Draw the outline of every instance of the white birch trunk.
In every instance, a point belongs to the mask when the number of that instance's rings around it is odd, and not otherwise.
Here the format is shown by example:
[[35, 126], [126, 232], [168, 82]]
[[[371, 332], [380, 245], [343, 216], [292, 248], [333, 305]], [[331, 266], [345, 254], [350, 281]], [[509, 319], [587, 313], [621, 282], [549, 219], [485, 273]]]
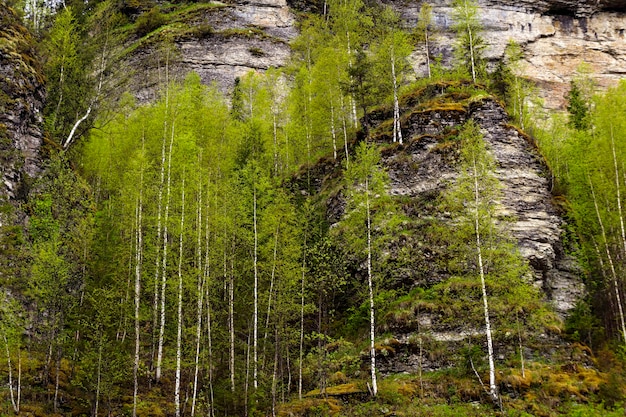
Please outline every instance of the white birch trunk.
[[136, 214], [136, 241], [135, 270], [135, 309], [134, 313], [135, 325], [135, 348], [133, 372], [134, 387], [133, 394], [133, 409], [132, 416], [136, 417], [137, 413], [138, 381], [139, 360], [140, 346], [140, 324], [139, 319], [141, 292], [141, 275], [143, 238], [142, 235], [142, 204], [143, 172], [141, 172], [139, 185], [140, 189], [137, 205]]
[[181, 369], [182, 343], [182, 309], [183, 281], [182, 270], [183, 248], [184, 225], [185, 215], [185, 177], [183, 172], [181, 203], [181, 217], [180, 226], [179, 249], [178, 272], [178, 293], [177, 316], [177, 332], [176, 355], [175, 393], [175, 416], [180, 417], [181, 413], [180, 406]]
[[299, 362], [298, 389], [298, 397], [301, 401], [302, 397], [303, 369], [304, 345], [304, 318], [305, 296], [305, 280], [306, 258], [307, 242], [306, 231], [305, 233], [304, 246], [302, 266], [301, 287], [301, 298], [300, 321], [300, 330], [299, 353]]
[[[466, 19], [467, 23], [467, 29], [469, 41], [470, 54], [471, 64], [472, 79], [475, 84], [476, 82], [475, 56], [473, 41], [473, 36], [472, 29], [470, 24], [469, 19]], [[464, 4], [465, 8], [465, 13], [467, 17], [469, 14], [467, 0], [465, 0]]]
[[332, 97], [330, 97], [330, 106], [331, 114], [330, 123], [333, 148], [333, 156], [336, 161], [337, 158], [337, 142], [336, 138], [335, 121], [334, 106], [332, 101]]
[[489, 393], [494, 403], [498, 403], [498, 396], [495, 378], [495, 367], [493, 349], [493, 344], [486, 287], [485, 277], [482, 254], [482, 249], [480, 235], [479, 210], [479, 204], [480, 200], [479, 193], [478, 174], [476, 164], [476, 160], [474, 157], [473, 162], [474, 185], [475, 203], [475, 229], [477, 253], [481, 283], [486, 334], [488, 351], [489, 373], [490, 377], [489, 382]]
[[428, 28], [426, 25], [424, 35], [425, 33], [425, 46], [427, 65], [427, 74], [429, 79], [432, 77], [431, 72], [430, 56], [429, 49], [429, 39]]
[[[151, 357], [151, 367], [150, 371], [152, 371], [154, 367], [154, 363], [157, 339], [155, 338], [158, 325], [159, 312], [159, 281], [162, 231], [162, 213], [163, 189], [165, 182], [166, 147], [167, 139], [167, 121], [165, 121], [162, 143], [160, 179], [158, 194], [157, 223], [156, 255], [155, 258], [155, 273], [153, 299], [153, 315]], [[167, 103], [166, 106], [166, 112], [165, 119], [167, 119]]]
[[376, 366], [375, 337], [375, 318], [374, 299], [373, 288], [372, 265], [371, 230], [371, 219], [370, 210], [369, 187], [369, 177], [367, 177], [365, 182], [367, 225], [367, 260], [368, 282], [369, 295], [370, 313], [370, 351], [371, 369], [372, 391], [373, 396], [377, 395], [378, 387], [377, 389]]
[[618, 278], [614, 264], [612, 255], [611, 255], [607, 240], [607, 236], [600, 212], [592, 182], [590, 177], [588, 177], [589, 184], [590, 186], [595, 209], [601, 232], [604, 243], [605, 250], [609, 264], [616, 301], [623, 339], [626, 344], [626, 326], [618, 282]]
[[168, 236], [168, 228], [169, 212], [171, 196], [171, 170], [172, 152], [175, 128], [172, 123], [171, 139], [170, 139], [168, 160], [167, 167], [167, 175], [166, 202], [164, 219], [163, 242], [163, 252], [161, 277], [160, 316], [160, 323], [157, 354], [156, 381], [159, 382], [161, 377], [163, 353], [164, 336], [166, 316], [165, 313], [165, 296], [167, 280], [167, 258]]
[[9, 347], [8, 340], [5, 334], [3, 334], [5, 345], [7, 361], [8, 371], [8, 380], [10, 395], [11, 403], [15, 412], [19, 414], [19, 408], [18, 404], [15, 399], [14, 388], [12, 374], [12, 369], [10, 353]]
[[402, 145], [403, 141], [400, 123], [400, 115], [398, 94], [398, 90], [396, 74], [395, 67], [395, 52], [392, 44], [391, 59], [391, 64], [393, 87], [394, 113], [393, 141], [401, 143]]
[[268, 303], [266, 316], [264, 336], [263, 339], [263, 359], [265, 363], [265, 356], [266, 346], [268, 335], [269, 323], [271, 311], [273, 292], [275, 277], [277, 258], [278, 237], [279, 233], [279, 224], [276, 229], [275, 237], [274, 242], [273, 257], [272, 272], [271, 271], [270, 287], [268, 297]]
[[255, 187], [253, 198], [253, 216], [254, 238], [254, 284], [254, 301], [253, 324], [253, 385], [255, 392], [258, 387], [258, 242], [257, 219], [257, 204], [256, 189]]
[[100, 335], [99, 345], [98, 360], [97, 377], [96, 396], [93, 416], [96, 417], [98, 416], [99, 402], [100, 393], [101, 385], [101, 371], [102, 353], [103, 347], [102, 332]]
[[230, 363], [230, 372], [231, 392], [234, 393], [235, 391], [235, 341], [234, 318], [234, 248], [234, 239], [232, 245], [231, 266], [229, 288], [229, 322], [230, 344], [230, 357], [229, 355]]
[[193, 417], [195, 416], [195, 411], [197, 396], [200, 351], [201, 339], [203, 306], [204, 302], [203, 298], [204, 290], [204, 276], [202, 262], [201, 233], [202, 229], [202, 188], [200, 187], [198, 200], [197, 217], [197, 240], [196, 245], [197, 281], [197, 311], [196, 334], [196, 343], [193, 390], [192, 396], [191, 415]]

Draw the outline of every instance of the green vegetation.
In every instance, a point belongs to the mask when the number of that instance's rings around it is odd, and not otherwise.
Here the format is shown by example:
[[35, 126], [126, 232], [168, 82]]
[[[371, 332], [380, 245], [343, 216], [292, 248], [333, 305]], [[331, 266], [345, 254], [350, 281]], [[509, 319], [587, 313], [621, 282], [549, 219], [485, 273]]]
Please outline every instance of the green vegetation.
[[[0, 414], [101, 415], [457, 416], [616, 416], [624, 400], [624, 262], [626, 251], [623, 209], [626, 118], [626, 82], [598, 97], [582, 70], [569, 93], [569, 123], [556, 117], [542, 127], [532, 116], [533, 87], [520, 77], [521, 49], [512, 42], [494, 77], [486, 74], [477, 4], [469, 0], [454, 0], [455, 65], [449, 69], [434, 55], [431, 9], [422, 3], [418, 27], [411, 37], [394, 9], [356, 0], [328, 0], [325, 16], [303, 15], [290, 63], [284, 68], [250, 73], [237, 79], [229, 98], [191, 73], [180, 83], [160, 82], [158, 100], [139, 106], [111, 76], [119, 58], [146, 46], [163, 48], [168, 66], [178, 39], [209, 36], [267, 39], [265, 31], [252, 27], [217, 30], [200, 21], [205, 13], [219, 13], [224, 3], [157, 4], [150, 1], [102, 2], [88, 6], [73, 1], [49, 19], [49, 31], [38, 22], [48, 93], [44, 114], [46, 133], [57, 146], [21, 206], [1, 203], [0, 375], [5, 381]], [[494, 157], [472, 112], [497, 96], [506, 102], [513, 123], [533, 129], [571, 223], [568, 237], [582, 264], [589, 293], [565, 324], [530, 282], [531, 270], [510, 235], [510, 219], [499, 212], [501, 196]], [[414, 196], [390, 196], [386, 166], [402, 166], [410, 174], [420, 168], [411, 151], [427, 142], [426, 152], [450, 171], [437, 188]], [[428, 78], [416, 79], [408, 62], [414, 39], [427, 60]], [[0, 124], [0, 148], [11, 148], [8, 133]], [[17, 41], [9, 34], [0, 45], [4, 52]], [[34, 63], [25, 62], [25, 73], [40, 77]], [[259, 58], [267, 52], [250, 45], [247, 52]], [[0, 107], [11, 106], [10, 97], [3, 91]], [[19, 212], [29, 217], [18, 227]]]

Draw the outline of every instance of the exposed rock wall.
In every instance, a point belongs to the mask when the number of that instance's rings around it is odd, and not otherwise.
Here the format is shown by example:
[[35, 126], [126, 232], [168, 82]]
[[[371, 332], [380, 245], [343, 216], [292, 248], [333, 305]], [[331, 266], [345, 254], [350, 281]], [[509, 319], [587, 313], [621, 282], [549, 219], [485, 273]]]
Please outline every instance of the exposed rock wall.
[[[286, 63], [290, 54], [289, 42], [297, 35], [295, 18], [284, 0], [261, 0], [253, 2], [243, 0], [231, 3], [215, 3], [215, 7], [204, 10], [202, 14], [184, 23], [199, 29], [199, 35], [178, 38], [174, 40], [175, 51], [170, 57], [169, 68], [169, 79], [180, 79], [191, 70], [197, 72], [204, 83], [209, 84], [215, 82], [223, 92], [228, 92], [233, 85], [236, 78], [242, 76], [251, 70], [264, 71], [271, 67], [280, 67]], [[165, 80], [165, 68], [166, 60], [161, 44], [154, 46], [140, 47], [131, 58], [130, 67], [139, 69], [132, 85], [133, 90], [140, 101], [148, 101], [154, 99], [158, 84]]]
[[409, 142], [401, 153], [390, 153], [385, 159], [391, 181], [390, 193], [420, 200], [427, 200], [438, 195], [455, 180], [458, 174], [453, 155], [448, 155], [438, 147], [438, 139], [446, 130], [463, 123], [470, 118], [476, 120], [497, 163], [496, 176], [502, 186], [503, 196], [499, 204], [499, 218], [508, 220], [507, 228], [513, 238], [517, 240], [520, 254], [527, 259], [533, 270], [534, 285], [542, 289], [556, 310], [564, 317], [570, 311], [583, 294], [584, 288], [580, 280], [577, 263], [564, 246], [564, 222], [552, 198], [550, 191], [550, 175], [541, 158], [528, 139], [507, 123], [508, 117], [501, 105], [491, 99], [483, 99], [462, 110], [431, 110], [414, 112], [406, 120], [405, 137], [420, 139]]
[[[390, 246], [389, 254], [404, 252], [403, 260], [398, 267], [387, 267], [379, 278], [384, 288], [429, 288], [451, 278], [448, 263], [449, 250], [433, 237], [433, 225], [453, 225], [450, 215], [441, 211], [440, 199], [459, 177], [459, 150], [456, 138], [459, 126], [472, 118], [479, 125], [488, 149], [496, 160], [496, 176], [502, 188], [501, 198], [497, 203], [497, 221], [517, 244], [519, 254], [528, 261], [531, 273], [526, 279], [544, 293], [544, 297], [561, 318], [565, 318], [585, 292], [578, 263], [568, 251], [574, 249], [566, 245], [566, 224], [551, 194], [551, 176], [530, 139], [508, 123], [508, 117], [502, 105], [490, 97], [476, 98], [458, 93], [460, 86], [442, 84], [427, 87], [419, 94], [405, 98], [401, 105], [404, 145], [388, 146], [384, 149], [382, 163], [390, 177], [389, 193], [397, 197], [409, 219], [405, 226], [411, 230], [407, 235], [399, 235]], [[383, 319], [380, 324], [382, 331], [392, 334], [394, 354], [379, 356], [382, 374], [434, 370], [451, 366], [459, 359], [455, 355], [467, 346], [469, 340], [476, 344], [484, 341], [484, 328], [466, 318], [448, 315], [443, 308], [431, 308], [426, 301], [423, 310], [416, 311], [414, 307], [396, 306], [401, 318]], [[527, 360], [569, 351], [567, 345], [559, 335], [543, 330], [524, 336], [533, 339], [532, 348], [524, 348]], [[373, 111], [370, 118], [372, 139], [389, 145], [392, 111], [384, 108]], [[518, 346], [517, 335], [507, 331], [495, 331], [498, 358], [513, 357]], [[326, 204], [327, 219], [332, 224], [340, 221], [345, 209], [345, 202], [341, 193], [331, 195]], [[323, 175], [328, 185], [338, 180], [333, 172], [340, 169], [339, 164], [327, 160], [312, 169], [312, 177]], [[329, 189], [323, 182], [314, 182], [314, 188]]]
[[24, 197], [28, 177], [35, 177], [40, 171], [41, 163], [40, 148], [42, 144], [42, 110], [44, 97], [43, 76], [34, 51], [35, 42], [28, 30], [21, 25], [19, 19], [12, 9], [1, 3], [0, 8], [0, 77], [0, 171], [2, 179], [0, 186], [0, 200], [13, 200]]
[[[562, 108], [565, 103], [564, 96], [569, 89], [569, 84], [581, 62], [589, 63], [593, 77], [601, 88], [613, 85], [626, 75], [626, 3], [619, 1], [540, 1], [480, 0], [480, 19], [484, 28], [482, 35], [487, 45], [484, 56], [492, 61], [502, 58], [507, 43], [512, 39], [521, 45], [524, 53], [521, 70], [523, 76], [537, 83], [547, 108]], [[442, 56], [444, 64], [451, 61], [454, 38], [452, 31], [451, 2], [444, 0], [431, 0], [434, 22], [438, 32], [431, 53]], [[420, 3], [393, 2], [393, 6], [399, 11], [411, 27], [416, 24]], [[426, 74], [424, 51], [417, 50], [412, 56], [412, 63], [417, 74]]]

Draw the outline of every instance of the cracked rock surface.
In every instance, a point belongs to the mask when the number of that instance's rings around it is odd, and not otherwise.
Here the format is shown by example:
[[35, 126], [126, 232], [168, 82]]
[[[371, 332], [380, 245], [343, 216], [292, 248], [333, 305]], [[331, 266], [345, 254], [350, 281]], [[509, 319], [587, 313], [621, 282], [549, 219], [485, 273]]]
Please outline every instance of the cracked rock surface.
[[[218, 7], [206, 9], [202, 14], [186, 22], [190, 26], [206, 31], [202, 35], [180, 38], [175, 41], [175, 50], [169, 63], [169, 78], [182, 80], [187, 73], [194, 71], [199, 74], [203, 83], [208, 84], [215, 82], [222, 91], [226, 93], [233, 87], [236, 78], [244, 75], [250, 71], [264, 71], [270, 68], [283, 66], [288, 60], [290, 53], [289, 42], [297, 36], [295, 17], [291, 12], [285, 0], [271, 0], [247, 1], [243, 0], [235, 3], [219, 3]], [[152, 101], [156, 98], [159, 83], [165, 79], [165, 57], [159, 46], [147, 46], [134, 52], [129, 64], [130, 68], [140, 68], [131, 85], [136, 96], [140, 102]]]
[[[484, 56], [492, 62], [503, 57], [506, 46], [510, 39], [520, 44], [524, 53], [521, 69], [521, 75], [537, 83], [547, 108], [563, 108], [570, 81], [581, 63], [585, 62], [590, 65], [593, 76], [599, 87], [605, 88], [614, 84], [626, 75], [626, 4], [622, 1], [574, 1], [564, 0], [542, 1], [479, 0], [480, 9], [479, 14], [484, 30], [481, 34], [487, 45]], [[433, 19], [438, 31], [431, 53], [443, 56], [444, 62], [451, 62], [454, 37], [452, 32], [451, 3], [445, 0], [430, 1], [433, 6]], [[395, 1], [394, 6], [411, 26], [416, 24], [419, 7]], [[423, 50], [418, 50], [412, 54], [412, 64], [417, 75], [426, 74], [425, 60]]]

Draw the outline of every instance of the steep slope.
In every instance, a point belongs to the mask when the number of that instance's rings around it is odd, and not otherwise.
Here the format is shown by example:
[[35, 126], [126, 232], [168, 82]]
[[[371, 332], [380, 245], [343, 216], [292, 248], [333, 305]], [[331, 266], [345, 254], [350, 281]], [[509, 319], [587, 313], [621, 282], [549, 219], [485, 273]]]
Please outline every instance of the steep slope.
[[[472, 245], [450, 239], [459, 223], [459, 215], [446, 207], [445, 198], [461, 179], [459, 130], [471, 119], [478, 124], [489, 152], [496, 161], [495, 175], [501, 187], [501, 199], [490, 202], [496, 209], [495, 223], [499, 234], [510, 237], [516, 249], [501, 252], [507, 263], [492, 279], [489, 289], [495, 348], [498, 388], [504, 397], [505, 408], [521, 407], [529, 412], [553, 415], [549, 408], [571, 396], [584, 401], [606, 383], [606, 375], [598, 373], [588, 348], [567, 342], [561, 333], [564, 321], [585, 292], [577, 262], [570, 254], [562, 213], [553, 201], [549, 173], [530, 138], [508, 123], [508, 114], [495, 99], [471, 84], [454, 82], [428, 85], [402, 98], [401, 108], [404, 144], [391, 144], [393, 109], [377, 108], [371, 114], [371, 140], [382, 147], [382, 163], [390, 178], [389, 190], [406, 216], [402, 232], [392, 236], [376, 274], [378, 289], [387, 295], [377, 300], [377, 359], [384, 385], [402, 382], [404, 391], [396, 387], [402, 395], [410, 398], [435, 399], [488, 402], [475, 376], [485, 375], [485, 333], [475, 274], [470, 265], [459, 268]], [[338, 183], [341, 162], [324, 160], [309, 170], [313, 193], [324, 197], [319, 200], [331, 230], [341, 228], [346, 214], [346, 194]], [[348, 267], [362, 282], [365, 278], [364, 262], [356, 256]], [[369, 361], [366, 351], [361, 351], [361, 375], [366, 374]], [[296, 190], [306, 185], [304, 173], [295, 179]], [[519, 267], [516, 253], [529, 268]], [[561, 378], [562, 385], [553, 385], [553, 378]], [[511, 280], [510, 271], [521, 276]], [[336, 306], [340, 310], [349, 308], [357, 306]], [[348, 388], [334, 387], [333, 392]]]

